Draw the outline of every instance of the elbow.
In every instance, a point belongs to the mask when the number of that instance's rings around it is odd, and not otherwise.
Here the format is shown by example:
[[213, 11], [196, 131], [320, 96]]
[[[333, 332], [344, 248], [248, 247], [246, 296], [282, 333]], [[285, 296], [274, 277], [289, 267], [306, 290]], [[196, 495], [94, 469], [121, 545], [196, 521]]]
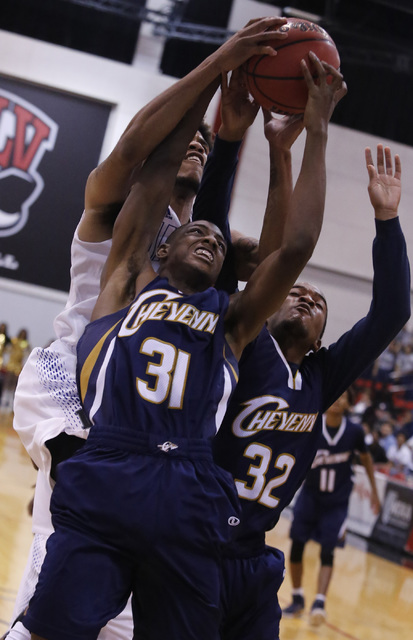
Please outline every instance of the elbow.
[[136, 143], [125, 136], [124, 140], [122, 137], [111, 154], [116, 155], [117, 162], [123, 164], [121, 165], [134, 166], [137, 162], [138, 157], [140, 160], [140, 155], [137, 151]]
[[313, 254], [316, 243], [316, 241], [307, 237], [299, 238], [298, 236], [295, 241], [281, 248], [283, 259], [290, 264], [294, 263], [298, 265], [305, 265], [309, 261]]

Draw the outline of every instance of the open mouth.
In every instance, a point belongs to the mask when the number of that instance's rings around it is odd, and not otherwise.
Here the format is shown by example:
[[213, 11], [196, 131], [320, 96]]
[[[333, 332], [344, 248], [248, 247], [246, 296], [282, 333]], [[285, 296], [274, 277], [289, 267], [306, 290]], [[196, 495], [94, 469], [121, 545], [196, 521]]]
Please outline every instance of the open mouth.
[[203, 166], [203, 160], [198, 154], [192, 153], [186, 156], [185, 160], [189, 160], [193, 161], [197, 163], [201, 166]]
[[214, 259], [214, 255], [213, 254], [210, 250], [203, 247], [200, 247], [196, 248], [194, 253], [198, 256], [202, 257], [210, 263], [212, 263]]
[[299, 311], [306, 313], [309, 315], [311, 315], [311, 310], [309, 306], [301, 303], [301, 304], [296, 307]]

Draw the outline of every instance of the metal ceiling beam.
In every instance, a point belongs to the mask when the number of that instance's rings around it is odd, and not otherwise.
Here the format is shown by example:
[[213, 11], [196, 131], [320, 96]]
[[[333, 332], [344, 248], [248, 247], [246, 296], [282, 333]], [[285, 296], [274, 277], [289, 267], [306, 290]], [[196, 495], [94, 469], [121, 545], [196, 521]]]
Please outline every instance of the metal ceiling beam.
[[[153, 25], [155, 36], [170, 38], [176, 38], [187, 41], [195, 41], [219, 46], [229, 38], [235, 32], [211, 26], [180, 21], [187, 0], [165, 0], [169, 3], [164, 10], [160, 11], [137, 6], [136, 1], [132, 0], [62, 0], [62, 1], [120, 15], [141, 22], [147, 22]], [[341, 59], [369, 66], [390, 68], [399, 73], [413, 74], [413, 54], [408, 51], [400, 51], [386, 52], [378, 48], [378, 41], [373, 34], [363, 34], [363, 45], [355, 41], [359, 34], [353, 30], [352, 32], [345, 29], [334, 20], [321, 20], [321, 24], [327, 29], [331, 28], [338, 34], [352, 37], [352, 46], [338, 43]], [[329, 0], [330, 15], [335, 14], [334, 5], [338, 4], [340, 0]], [[375, 0], [385, 4], [388, 0]]]

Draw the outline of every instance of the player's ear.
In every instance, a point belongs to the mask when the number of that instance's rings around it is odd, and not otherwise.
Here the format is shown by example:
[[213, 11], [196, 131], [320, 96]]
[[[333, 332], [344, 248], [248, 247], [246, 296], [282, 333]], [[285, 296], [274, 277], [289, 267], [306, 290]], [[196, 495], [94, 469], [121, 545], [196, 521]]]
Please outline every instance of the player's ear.
[[317, 339], [313, 344], [311, 348], [311, 349], [313, 352], [317, 352], [320, 348], [322, 343], [321, 339]]
[[161, 260], [165, 259], [167, 257], [169, 249], [169, 245], [167, 243], [163, 243], [158, 247], [157, 252], [157, 257]]

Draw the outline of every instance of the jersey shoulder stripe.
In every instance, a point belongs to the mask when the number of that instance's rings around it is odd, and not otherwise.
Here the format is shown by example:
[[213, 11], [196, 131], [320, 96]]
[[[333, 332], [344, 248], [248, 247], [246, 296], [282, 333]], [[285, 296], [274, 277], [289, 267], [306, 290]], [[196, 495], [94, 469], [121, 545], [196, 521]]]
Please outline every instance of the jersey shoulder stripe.
[[109, 336], [111, 336], [123, 318], [121, 318], [107, 330], [98, 341], [86, 359], [84, 364], [81, 369], [80, 373], [79, 384], [80, 394], [82, 402], [84, 401], [86, 395], [91, 374], [102, 351], [103, 347]]

